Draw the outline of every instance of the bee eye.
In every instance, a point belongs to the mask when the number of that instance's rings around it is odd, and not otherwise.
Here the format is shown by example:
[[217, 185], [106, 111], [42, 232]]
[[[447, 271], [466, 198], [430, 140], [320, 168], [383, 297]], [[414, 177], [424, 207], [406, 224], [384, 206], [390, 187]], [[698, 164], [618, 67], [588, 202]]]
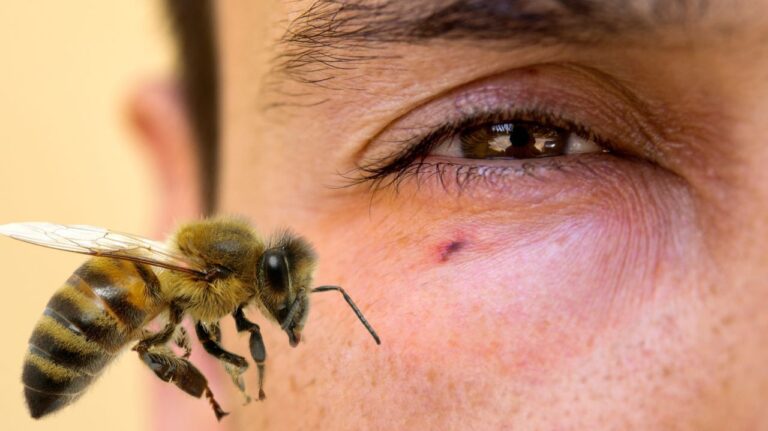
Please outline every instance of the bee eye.
[[288, 264], [284, 251], [271, 249], [266, 251], [262, 257], [262, 272], [263, 278], [266, 283], [273, 291], [284, 292], [288, 290], [290, 285], [290, 280], [288, 270]]

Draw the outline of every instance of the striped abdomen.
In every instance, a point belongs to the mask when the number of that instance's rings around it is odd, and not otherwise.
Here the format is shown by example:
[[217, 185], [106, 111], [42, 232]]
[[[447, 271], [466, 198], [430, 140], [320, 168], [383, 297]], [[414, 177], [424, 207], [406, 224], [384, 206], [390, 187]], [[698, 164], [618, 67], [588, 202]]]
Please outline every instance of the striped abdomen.
[[125, 344], [137, 338], [143, 326], [156, 316], [163, 307], [159, 297], [159, 282], [153, 271], [145, 265], [123, 260], [96, 257], [85, 262], [51, 298], [29, 341], [29, 349], [25, 360], [22, 379], [24, 384], [26, 400], [32, 417], [38, 418], [68, 405], [80, 396], [86, 388]]

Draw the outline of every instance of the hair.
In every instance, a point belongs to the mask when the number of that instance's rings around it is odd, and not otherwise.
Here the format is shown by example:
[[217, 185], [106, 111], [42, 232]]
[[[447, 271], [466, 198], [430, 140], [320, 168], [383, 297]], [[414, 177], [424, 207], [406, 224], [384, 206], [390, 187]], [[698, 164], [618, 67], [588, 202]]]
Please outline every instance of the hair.
[[177, 48], [177, 72], [179, 76], [181, 90], [192, 126], [200, 164], [203, 197], [206, 213], [215, 210], [218, 169], [219, 112], [218, 81], [218, 59], [213, 4], [212, 0], [165, 0], [165, 7]]

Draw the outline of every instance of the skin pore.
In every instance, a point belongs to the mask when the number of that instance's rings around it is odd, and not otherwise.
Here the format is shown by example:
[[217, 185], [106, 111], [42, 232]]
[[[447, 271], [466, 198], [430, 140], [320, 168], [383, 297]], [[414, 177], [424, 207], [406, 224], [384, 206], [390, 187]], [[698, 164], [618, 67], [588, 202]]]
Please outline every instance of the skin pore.
[[[760, 138], [768, 132], [766, 13], [766, 1], [552, 1], [420, 1], [232, 1], [217, 3], [221, 88], [220, 213], [246, 215], [264, 235], [286, 226], [306, 237], [317, 249], [320, 262], [314, 285], [341, 285], [351, 294], [383, 340], [378, 348], [338, 297], [317, 295], [299, 347], [292, 349], [279, 328], [262, 325], [268, 355], [264, 402], [241, 407], [234, 395], [223, 402], [231, 414], [222, 425], [231, 429], [546, 429], [747, 430], [768, 428], [760, 403], [768, 388], [766, 333], [768, 298], [768, 150]], [[467, 130], [502, 123], [543, 125], [600, 145], [596, 152], [526, 159], [461, 157]], [[185, 400], [177, 402], [188, 414], [163, 409], [163, 425], [212, 423], [204, 406]], [[247, 344], [225, 325], [224, 344], [239, 354], [247, 354]], [[217, 363], [202, 370], [219, 378], [217, 392], [233, 391]], [[256, 388], [256, 373], [249, 371], [247, 385]], [[194, 176], [176, 180], [195, 185]]]

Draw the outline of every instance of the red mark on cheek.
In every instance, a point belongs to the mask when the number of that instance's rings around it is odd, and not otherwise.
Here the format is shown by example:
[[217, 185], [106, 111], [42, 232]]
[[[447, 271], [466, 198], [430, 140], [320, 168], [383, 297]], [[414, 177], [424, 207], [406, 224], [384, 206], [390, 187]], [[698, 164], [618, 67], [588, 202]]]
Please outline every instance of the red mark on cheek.
[[460, 251], [466, 247], [466, 241], [462, 239], [456, 239], [447, 242], [438, 246], [438, 262], [443, 263], [447, 262], [454, 254]]

